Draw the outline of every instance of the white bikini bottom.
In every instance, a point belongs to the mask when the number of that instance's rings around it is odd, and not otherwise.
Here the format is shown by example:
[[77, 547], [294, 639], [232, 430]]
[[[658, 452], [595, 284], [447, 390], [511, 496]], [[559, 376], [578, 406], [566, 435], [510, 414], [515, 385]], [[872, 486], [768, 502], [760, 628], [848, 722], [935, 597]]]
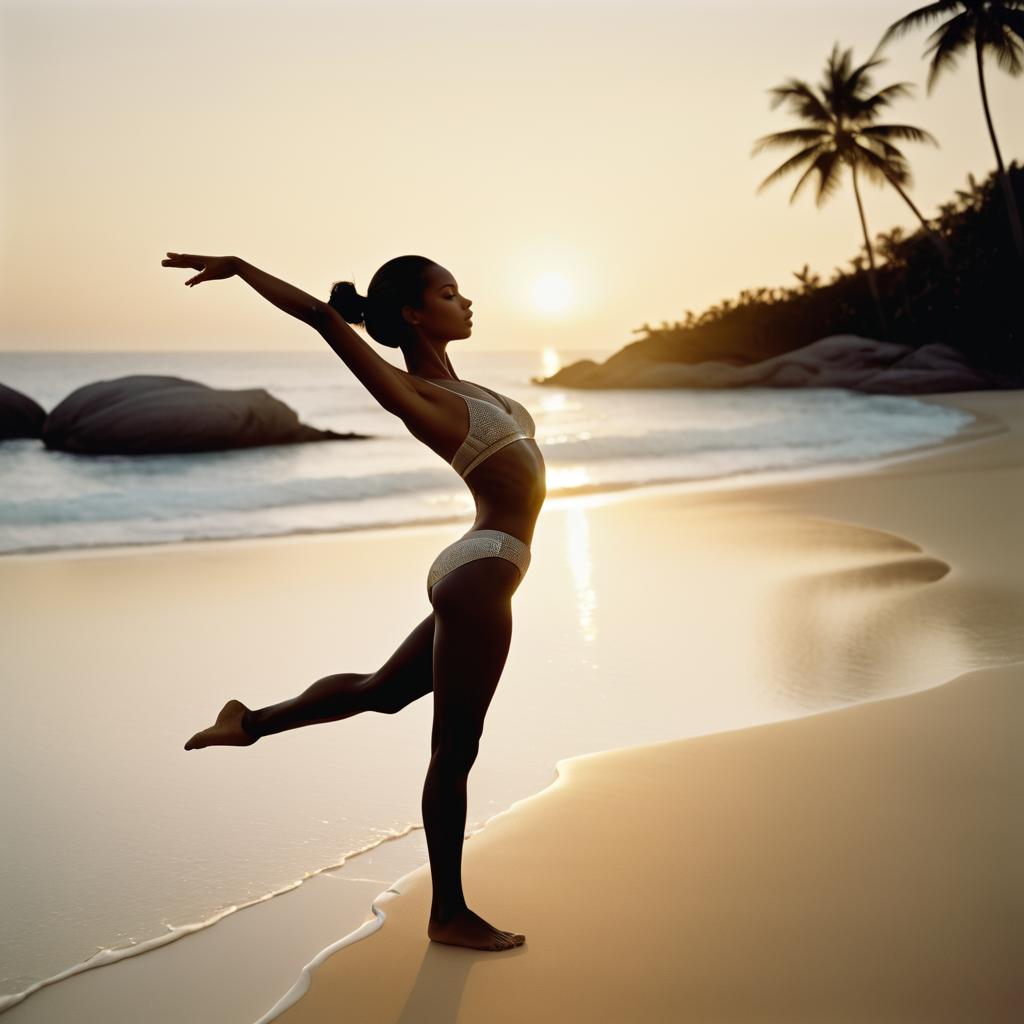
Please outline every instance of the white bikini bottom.
[[470, 532], [443, 549], [434, 560], [428, 572], [427, 588], [429, 596], [433, 586], [450, 571], [470, 561], [487, 557], [501, 557], [515, 564], [520, 569], [520, 579], [524, 575], [530, 563], [530, 548], [518, 538], [499, 530], [481, 529]]

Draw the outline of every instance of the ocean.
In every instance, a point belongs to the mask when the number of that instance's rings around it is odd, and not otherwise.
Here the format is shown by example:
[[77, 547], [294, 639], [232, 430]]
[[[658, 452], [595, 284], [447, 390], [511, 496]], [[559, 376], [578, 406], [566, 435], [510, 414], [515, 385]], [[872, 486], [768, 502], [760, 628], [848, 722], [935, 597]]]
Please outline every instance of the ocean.
[[[473, 503], [463, 482], [441, 459], [409, 436], [400, 420], [383, 411], [335, 355], [327, 351], [297, 354], [266, 352], [113, 353], [0, 353], [0, 381], [36, 399], [47, 411], [82, 384], [133, 374], [167, 374], [232, 389], [262, 387], [294, 408], [302, 421], [316, 427], [372, 435], [369, 439], [178, 455], [88, 457], [46, 450], [38, 440], [14, 440], [0, 445], [0, 554], [118, 545], [267, 536], [472, 519]], [[839, 389], [696, 391], [642, 389], [591, 391], [537, 386], [529, 382], [577, 359], [605, 354], [539, 352], [457, 353], [459, 376], [513, 396], [531, 409], [546, 462], [549, 498], [682, 481], [700, 481], [775, 471], [795, 471], [871, 459], [942, 441], [970, 422], [966, 413], [909, 398], [859, 394]]]
[[[297, 550], [258, 563], [298, 598], [283, 604], [263, 578], [189, 578], [189, 569], [138, 568], [130, 557], [110, 561], [101, 588], [83, 565], [52, 563], [53, 618], [45, 600], [29, 617], [32, 635], [7, 637], [4, 671], [6, 719], [0, 766], [10, 784], [1, 791], [0, 1010], [48, 979], [172, 940], [395, 837], [414, 839], [406, 869], [426, 861], [418, 805], [430, 729], [430, 702], [422, 700], [399, 716], [360, 716], [335, 727], [301, 730], [245, 752], [183, 754], [181, 744], [233, 695], [257, 707], [295, 692], [312, 681], [303, 651], [276, 649], [274, 618], [329, 628], [339, 670], [347, 670], [363, 614], [389, 618], [395, 609], [361, 609], [348, 580], [337, 580], [338, 610], [300, 607], [310, 565]], [[84, 457], [46, 450], [36, 439], [0, 443], [0, 563], [49, 552], [99, 554], [101, 548], [471, 521], [474, 506], [461, 479], [376, 405], [332, 353], [62, 353], [0, 353], [0, 381], [33, 397], [47, 410], [81, 384], [136, 373], [165, 373], [228, 388], [265, 387], [313, 426], [372, 435], [370, 439], [185, 455]], [[453, 353], [459, 376], [511, 395], [530, 408], [547, 465], [549, 499], [687, 481], [697, 488], [721, 481], [820, 473], [938, 443], [971, 423], [970, 415], [914, 398], [864, 395], [839, 390], [587, 391], [534, 386], [529, 379], [591, 354], [542, 352]], [[469, 829], [549, 784], [559, 759], [593, 751], [736, 728], [858, 700], [857, 682], [877, 676], [851, 652], [852, 676], [818, 674], [802, 697], [750, 665], [698, 656], [700, 636], [690, 635], [691, 656], [709, 672], [678, 673], [661, 661], [674, 652], [656, 637], [633, 648], [616, 634], [615, 601], [584, 551], [588, 519], [572, 513], [572, 532], [564, 545], [575, 589], [559, 606], [558, 642], [540, 654], [518, 637], [470, 791]], [[265, 636], [234, 620], [232, 588], [257, 588]], [[233, 659], [273, 661], [274, 688], [259, 701]], [[182, 587], [170, 593], [147, 591], [148, 570]], [[667, 679], [656, 700], [637, 701], [636, 686]], [[672, 611], [658, 608], [649, 616], [652, 630]], [[69, 657], [82, 671], [60, 675]], [[233, 629], [245, 646], [231, 651]]]

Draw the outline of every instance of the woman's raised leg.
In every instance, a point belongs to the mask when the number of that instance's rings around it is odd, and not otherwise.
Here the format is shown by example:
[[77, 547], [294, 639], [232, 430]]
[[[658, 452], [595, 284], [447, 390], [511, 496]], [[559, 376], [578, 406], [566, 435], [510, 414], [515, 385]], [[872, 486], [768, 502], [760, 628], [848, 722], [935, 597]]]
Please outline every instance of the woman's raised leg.
[[478, 752], [485, 714], [498, 684], [509, 650], [512, 630], [511, 597], [519, 581], [519, 568], [504, 559], [490, 557], [471, 561], [449, 572], [432, 588], [435, 622], [433, 652], [434, 716], [431, 759], [423, 790], [422, 811], [429, 854], [433, 892], [428, 934], [434, 941], [486, 950], [506, 949], [523, 944], [524, 936], [497, 929], [468, 908], [462, 888], [461, 865], [467, 809], [467, 777]]
[[340, 673], [327, 676], [315, 682], [300, 695], [263, 708], [251, 710], [237, 700], [227, 701], [214, 725], [194, 735], [185, 745], [185, 749], [194, 749], [212, 745], [250, 745], [263, 736], [309, 725], [337, 721], [365, 711], [392, 714], [432, 691], [434, 624], [434, 612], [430, 613], [408, 636], [382, 667], [372, 673]]

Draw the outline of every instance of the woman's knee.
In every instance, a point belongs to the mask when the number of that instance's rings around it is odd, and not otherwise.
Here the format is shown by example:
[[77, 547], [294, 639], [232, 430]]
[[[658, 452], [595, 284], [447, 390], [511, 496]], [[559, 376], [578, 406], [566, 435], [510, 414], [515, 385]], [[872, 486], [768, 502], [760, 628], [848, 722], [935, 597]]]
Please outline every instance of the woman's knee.
[[442, 727], [436, 730], [432, 752], [432, 761], [442, 768], [457, 772], [469, 772], [478, 755], [482, 730], [482, 722], [479, 727], [468, 724], [461, 724], [456, 727]]

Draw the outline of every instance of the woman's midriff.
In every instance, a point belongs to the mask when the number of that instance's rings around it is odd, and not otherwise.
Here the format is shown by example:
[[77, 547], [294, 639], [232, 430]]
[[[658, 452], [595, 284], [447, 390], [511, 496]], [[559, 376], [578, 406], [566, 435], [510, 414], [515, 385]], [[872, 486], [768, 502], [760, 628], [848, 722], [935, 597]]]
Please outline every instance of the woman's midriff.
[[486, 529], [499, 530], [517, 538], [529, 546], [532, 542], [535, 525], [546, 496], [546, 468], [539, 447], [532, 438], [524, 438], [508, 444], [471, 471], [465, 479], [475, 500], [477, 513], [471, 530]]

